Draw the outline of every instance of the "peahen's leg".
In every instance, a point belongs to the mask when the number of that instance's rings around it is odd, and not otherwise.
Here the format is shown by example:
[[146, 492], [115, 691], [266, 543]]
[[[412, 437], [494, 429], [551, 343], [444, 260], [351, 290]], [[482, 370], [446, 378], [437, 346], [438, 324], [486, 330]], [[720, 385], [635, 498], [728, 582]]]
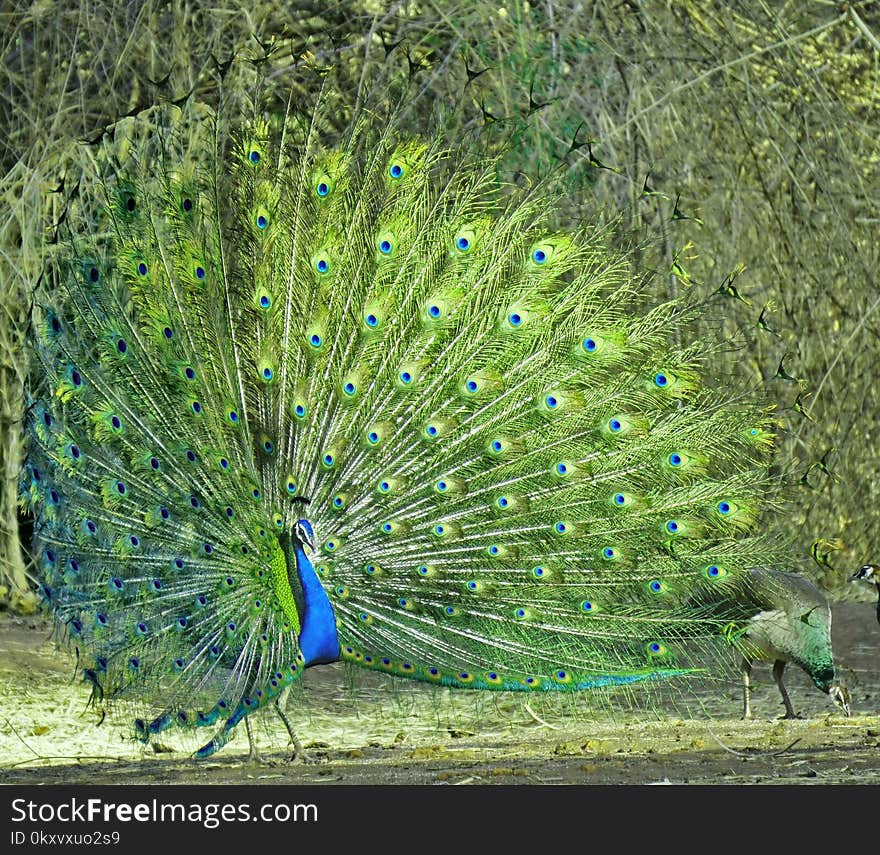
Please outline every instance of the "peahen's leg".
[[750, 700], [750, 682], [751, 664], [744, 656], [741, 660], [741, 670], [743, 677], [743, 710], [742, 719], [746, 720], [751, 718]]
[[284, 724], [288, 732], [293, 749], [289, 762], [292, 763], [307, 762], [309, 758], [305, 754], [303, 747], [290, 722], [283, 708], [284, 702], [286, 702], [288, 691], [286, 690], [274, 701], [274, 709]]
[[789, 719], [796, 718], [796, 716], [783, 682], [783, 673], [787, 663], [783, 660], [776, 660], [773, 669], [773, 675], [782, 697], [786, 710], [785, 718]]

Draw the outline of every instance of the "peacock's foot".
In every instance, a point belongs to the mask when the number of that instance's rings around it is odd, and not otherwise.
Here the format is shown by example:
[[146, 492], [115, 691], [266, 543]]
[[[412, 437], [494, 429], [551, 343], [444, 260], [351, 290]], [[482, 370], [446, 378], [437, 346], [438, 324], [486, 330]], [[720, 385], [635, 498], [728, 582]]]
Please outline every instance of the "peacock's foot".
[[328, 758], [322, 754], [313, 754], [306, 752], [297, 738], [293, 743], [293, 751], [287, 761], [287, 765], [320, 765], [328, 762]]
[[328, 762], [325, 756], [309, 754], [301, 748], [295, 750], [288, 755], [280, 758], [267, 758], [255, 751], [248, 753], [247, 762], [256, 765], [276, 768], [293, 766], [314, 765], [319, 765]]
[[287, 765], [300, 765], [304, 764], [313, 765], [327, 762], [327, 757], [313, 756], [306, 753], [290, 721], [280, 703], [276, 702], [274, 708], [284, 725], [288, 733], [290, 743], [293, 747], [293, 751], [287, 761]]
[[268, 760], [261, 755], [258, 751], [249, 751], [247, 757], [246, 761], [249, 765], [260, 766], [270, 766], [274, 765], [273, 761]]
[[245, 717], [245, 723], [249, 746], [247, 758], [247, 763], [253, 765], [265, 766], [272, 765], [270, 760], [268, 761], [260, 754], [255, 742], [251, 725], [250, 720]]
[[300, 754], [292, 754], [287, 763], [288, 766], [316, 766], [325, 764], [329, 762], [328, 758], [324, 756], [317, 756], [304, 753]]

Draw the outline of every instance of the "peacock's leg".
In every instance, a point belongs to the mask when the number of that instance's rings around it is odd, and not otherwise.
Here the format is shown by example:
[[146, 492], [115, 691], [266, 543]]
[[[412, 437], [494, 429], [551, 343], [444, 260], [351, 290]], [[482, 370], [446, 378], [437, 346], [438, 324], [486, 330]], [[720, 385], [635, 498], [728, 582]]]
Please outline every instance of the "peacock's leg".
[[301, 742], [295, 732], [292, 725], [283, 709], [283, 705], [287, 698], [288, 690], [286, 690], [274, 701], [274, 709], [284, 724], [288, 732], [291, 743], [293, 747], [293, 752], [289, 760], [290, 763], [308, 762], [310, 760], [305, 753]]
[[248, 763], [263, 764], [266, 762], [259, 753], [254, 739], [251, 722], [249, 716], [244, 719], [249, 744]]
[[786, 710], [785, 718], [790, 719], [797, 718], [783, 683], [783, 673], [787, 663], [783, 660], [776, 660], [773, 669], [773, 675], [782, 697]]
[[743, 677], [743, 710], [742, 719], [746, 720], [751, 718], [750, 700], [750, 680], [751, 664], [744, 656], [741, 661], [741, 669]]

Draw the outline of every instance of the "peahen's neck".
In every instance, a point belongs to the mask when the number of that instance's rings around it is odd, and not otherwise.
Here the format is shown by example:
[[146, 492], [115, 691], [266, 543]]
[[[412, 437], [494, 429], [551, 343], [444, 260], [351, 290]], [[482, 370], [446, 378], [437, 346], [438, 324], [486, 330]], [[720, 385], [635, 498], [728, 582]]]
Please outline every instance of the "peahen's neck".
[[295, 598], [300, 621], [299, 647], [307, 666], [338, 661], [341, 652], [336, 626], [336, 617], [326, 593], [301, 543], [294, 538], [283, 536], [282, 543], [288, 563], [288, 579]]

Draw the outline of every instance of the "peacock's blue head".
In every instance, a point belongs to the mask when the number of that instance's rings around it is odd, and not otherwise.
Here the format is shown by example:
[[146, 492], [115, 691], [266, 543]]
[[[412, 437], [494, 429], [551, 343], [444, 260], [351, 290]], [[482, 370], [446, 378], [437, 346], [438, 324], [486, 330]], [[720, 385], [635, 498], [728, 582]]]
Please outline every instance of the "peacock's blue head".
[[307, 546], [313, 551], [316, 549], [315, 536], [313, 528], [310, 522], [306, 519], [299, 519], [293, 527], [292, 536], [295, 542], [304, 547]]

